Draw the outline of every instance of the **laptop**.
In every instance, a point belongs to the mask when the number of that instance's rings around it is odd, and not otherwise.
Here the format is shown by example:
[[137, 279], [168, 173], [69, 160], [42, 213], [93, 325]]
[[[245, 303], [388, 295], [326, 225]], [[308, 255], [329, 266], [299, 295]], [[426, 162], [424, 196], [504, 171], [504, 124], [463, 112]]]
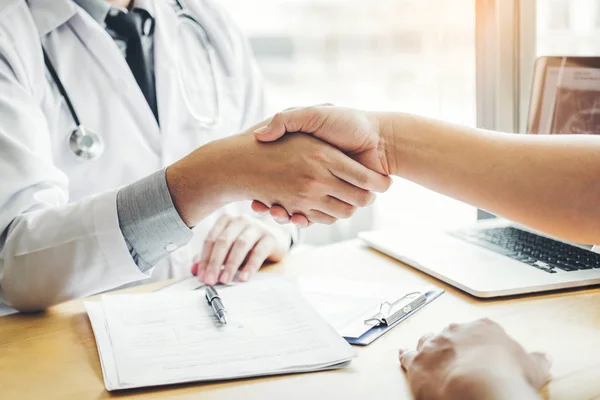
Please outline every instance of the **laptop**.
[[[492, 219], [479, 221], [474, 224], [460, 229], [445, 231], [419, 227], [407, 227], [401, 230], [363, 232], [358, 236], [373, 248], [405, 263], [476, 297], [489, 298], [588, 286], [600, 284], [600, 255], [592, 251], [593, 247], [564, 241], [541, 233], [507, 220]], [[536, 60], [527, 129], [529, 134], [564, 134], [599, 133], [600, 119], [600, 57], [542, 57]]]

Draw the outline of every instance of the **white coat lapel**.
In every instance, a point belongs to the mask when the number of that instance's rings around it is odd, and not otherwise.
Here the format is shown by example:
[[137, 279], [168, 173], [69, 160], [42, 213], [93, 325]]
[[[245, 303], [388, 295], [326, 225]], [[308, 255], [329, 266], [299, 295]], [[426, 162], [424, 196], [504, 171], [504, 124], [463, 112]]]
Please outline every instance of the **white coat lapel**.
[[160, 137], [160, 130], [156, 120], [125, 59], [114, 41], [106, 31], [83, 10], [79, 9], [76, 15], [71, 18], [69, 24], [79, 39], [96, 61], [106, 72], [110, 79], [111, 86], [115, 93], [118, 93], [128, 109], [141, 128], [152, 147], [159, 155], [161, 150]]
[[175, 66], [177, 61], [173, 42], [177, 37], [177, 17], [172, 7], [166, 2], [160, 1], [155, 3], [155, 14], [156, 22], [154, 34], [154, 53], [156, 92], [161, 128], [163, 132], [163, 141], [169, 137], [168, 133], [173, 129], [172, 124], [172, 119], [174, 115], [174, 108], [179, 104], [178, 99], [179, 87], [177, 82]]

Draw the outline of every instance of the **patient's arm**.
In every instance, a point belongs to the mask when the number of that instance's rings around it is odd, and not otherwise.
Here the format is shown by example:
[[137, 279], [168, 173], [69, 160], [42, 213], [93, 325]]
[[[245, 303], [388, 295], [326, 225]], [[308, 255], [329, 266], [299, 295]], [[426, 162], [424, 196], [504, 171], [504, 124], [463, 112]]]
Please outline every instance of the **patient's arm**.
[[[600, 135], [520, 135], [488, 131], [403, 113], [372, 113], [336, 107], [309, 107], [280, 113], [270, 123], [269, 128], [257, 133], [257, 139], [265, 141], [273, 140], [287, 132], [298, 131], [309, 133], [342, 149], [367, 166], [403, 177], [436, 191], [555, 236], [581, 243], [600, 244], [600, 155]], [[285, 210], [273, 209], [272, 213], [286, 220]], [[307, 222], [300, 215], [292, 219], [301, 224]]]

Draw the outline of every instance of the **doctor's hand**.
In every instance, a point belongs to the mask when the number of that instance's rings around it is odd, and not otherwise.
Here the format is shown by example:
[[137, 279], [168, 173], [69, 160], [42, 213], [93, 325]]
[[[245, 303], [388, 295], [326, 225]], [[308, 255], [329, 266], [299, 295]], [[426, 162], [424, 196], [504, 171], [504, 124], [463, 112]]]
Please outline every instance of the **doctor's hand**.
[[283, 259], [291, 244], [291, 238], [289, 234], [266, 224], [258, 219], [246, 216], [233, 217], [224, 213], [219, 219], [208, 234], [203, 246], [202, 252], [192, 267], [192, 274], [197, 276], [200, 281], [208, 285], [213, 285], [218, 282], [224, 284], [230, 283], [239, 269], [239, 280], [245, 282], [267, 261], [277, 262]]
[[425, 400], [514, 399], [526, 400], [531, 399], [538, 399], [538, 392], [545, 384], [549, 377], [550, 362], [543, 353], [528, 353], [497, 324], [487, 319], [483, 319], [465, 324], [451, 324], [438, 335], [425, 335], [419, 341], [416, 351], [400, 350], [399, 359], [402, 367], [406, 372], [408, 381], [415, 398]]
[[[384, 139], [380, 134], [380, 126], [382, 122], [378, 114], [370, 113], [347, 108], [328, 106], [314, 106], [303, 108], [287, 110], [276, 114], [268, 124], [256, 130], [255, 135], [258, 140], [268, 142], [279, 139], [285, 134], [291, 132], [301, 132], [309, 134], [329, 143], [338, 148], [366, 167], [382, 175], [390, 175], [391, 171], [385, 149]], [[290, 211], [278, 206], [270, 207], [271, 214], [278, 222], [283, 223], [289, 222]], [[310, 217], [300, 214], [292, 215], [291, 221], [300, 226], [309, 226]], [[252, 206], [255, 211], [263, 214], [269, 212], [269, 207], [261, 202], [255, 201]]]
[[357, 208], [371, 204], [375, 198], [372, 192], [385, 192], [391, 184], [390, 178], [365, 167], [334, 147], [322, 141], [304, 134], [291, 134], [271, 143], [260, 143], [250, 132], [215, 141], [199, 148], [181, 160], [167, 168], [166, 177], [172, 199], [180, 215], [188, 226], [192, 226], [211, 212], [231, 202], [255, 199], [268, 206], [279, 205], [291, 212], [305, 215], [313, 222], [330, 224], [341, 218], [348, 218], [354, 214]]

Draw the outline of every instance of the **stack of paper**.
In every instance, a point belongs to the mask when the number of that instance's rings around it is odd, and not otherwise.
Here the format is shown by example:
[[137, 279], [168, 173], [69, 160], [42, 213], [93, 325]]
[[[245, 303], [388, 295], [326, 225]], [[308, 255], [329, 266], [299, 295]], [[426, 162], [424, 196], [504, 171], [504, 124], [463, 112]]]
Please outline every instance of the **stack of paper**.
[[282, 280], [261, 280], [225, 289], [219, 293], [228, 312], [229, 324], [220, 325], [206, 301], [204, 290], [126, 295], [105, 295], [100, 302], [87, 302], [86, 306], [97, 342], [106, 388], [111, 390], [197, 381], [211, 381], [247, 377], [304, 372], [336, 368], [347, 365], [354, 354], [352, 349], [335, 331], [302, 297], [294, 286]]

